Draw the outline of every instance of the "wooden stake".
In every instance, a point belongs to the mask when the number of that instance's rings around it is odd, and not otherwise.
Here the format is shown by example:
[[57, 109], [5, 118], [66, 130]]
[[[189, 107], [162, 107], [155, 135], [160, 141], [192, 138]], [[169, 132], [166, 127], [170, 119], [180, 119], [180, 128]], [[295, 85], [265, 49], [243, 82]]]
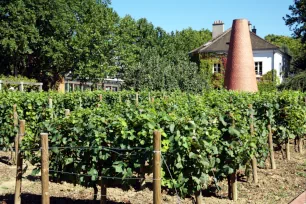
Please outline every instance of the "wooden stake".
[[20, 120], [19, 123], [19, 130], [18, 139], [16, 139], [16, 144], [17, 142], [18, 149], [16, 149], [17, 158], [16, 160], [17, 164], [16, 173], [15, 193], [14, 200], [14, 204], [20, 204], [21, 202], [21, 191], [22, 173], [22, 165], [23, 161], [21, 153], [19, 150], [19, 146], [24, 136], [25, 132], [25, 120]]
[[107, 188], [105, 182], [104, 184], [102, 177], [101, 180], [101, 197], [100, 204], [106, 204], [107, 202]]
[[251, 161], [252, 163], [252, 168], [253, 172], [252, 170], [253, 176], [253, 181], [254, 183], [258, 183], [258, 179], [257, 168], [257, 160], [255, 156], [254, 156]]
[[[257, 165], [257, 160], [255, 156], [253, 156], [251, 160], [252, 168], [253, 177], [253, 181], [254, 183], [258, 183]], [[250, 114], [251, 121], [250, 126], [251, 136], [254, 137], [254, 126], [253, 117], [253, 113]], [[249, 104], [249, 109], [250, 111], [254, 110], [252, 108], [252, 104]]]
[[17, 106], [15, 103], [13, 106], [13, 123], [15, 128], [18, 124], [18, 117], [17, 110]]
[[65, 117], [68, 117], [70, 114], [70, 110], [69, 109], [65, 109]]
[[290, 146], [289, 139], [287, 139], [286, 144], [286, 156], [288, 161], [290, 161], [291, 157], [290, 156], [290, 148], [289, 144]]
[[[16, 164], [17, 158], [18, 146], [18, 142], [16, 142], [16, 141], [18, 138], [18, 132], [15, 137], [15, 155], [13, 153], [13, 149], [11, 152], [11, 158], [14, 165]], [[14, 130], [18, 125], [18, 121], [17, 106], [15, 103], [13, 106], [13, 122]]]
[[48, 101], [49, 109], [52, 109], [53, 107], [53, 103], [52, 98], [49, 98]]
[[49, 156], [48, 151], [49, 153], [48, 140], [48, 134], [46, 133], [42, 133], [40, 134], [41, 140], [41, 176], [42, 194], [42, 204], [48, 204], [50, 203], [49, 186]]
[[49, 98], [48, 101], [49, 109], [51, 109], [51, 119], [53, 119], [53, 111], [52, 110], [53, 106], [53, 102], [51, 98]]
[[135, 105], [138, 106], [139, 100], [139, 96], [137, 92], [136, 94], [135, 101]]
[[154, 103], [154, 97], [152, 97], [151, 102]]
[[102, 102], [103, 98], [102, 94], [99, 94], [99, 101]]
[[268, 127], [269, 134], [268, 135], [269, 148], [270, 152], [270, 157], [271, 167], [272, 169], [276, 169], [276, 166], [274, 156], [273, 142], [272, 133], [271, 124], [269, 124]]
[[155, 130], [154, 133], [154, 138], [153, 144], [154, 148], [153, 161], [153, 184], [153, 204], [161, 204], [161, 150], [160, 152], [161, 146], [161, 134], [160, 132]]
[[201, 190], [199, 191], [197, 191], [195, 195], [196, 199], [196, 204], [202, 204], [202, 194]]
[[230, 197], [231, 195], [230, 199], [234, 201], [237, 201], [238, 197], [237, 180], [237, 176], [236, 171], [230, 175], [230, 184], [231, 182], [230, 189], [231, 192]]
[[299, 153], [302, 154], [303, 154], [303, 138], [301, 137], [299, 138], [298, 139], [298, 145]]

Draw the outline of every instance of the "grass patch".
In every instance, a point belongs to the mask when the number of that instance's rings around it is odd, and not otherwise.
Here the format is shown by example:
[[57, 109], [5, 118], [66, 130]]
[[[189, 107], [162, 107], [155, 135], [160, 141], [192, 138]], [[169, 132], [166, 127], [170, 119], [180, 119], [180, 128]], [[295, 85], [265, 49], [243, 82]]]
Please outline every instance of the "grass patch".
[[296, 175], [303, 177], [305, 177], [306, 179], [306, 173], [304, 172], [297, 172]]

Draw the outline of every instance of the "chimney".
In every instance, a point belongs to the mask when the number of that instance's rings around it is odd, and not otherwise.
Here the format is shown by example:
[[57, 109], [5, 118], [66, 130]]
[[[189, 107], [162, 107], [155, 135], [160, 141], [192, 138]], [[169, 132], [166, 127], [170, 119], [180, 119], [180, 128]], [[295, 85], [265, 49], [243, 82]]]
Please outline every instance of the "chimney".
[[212, 38], [214, 38], [218, 36], [224, 32], [224, 23], [222, 21], [218, 20], [219, 21], [214, 21], [213, 25], [212, 34]]
[[250, 21], [248, 21], [249, 30], [252, 31], [252, 25]]
[[255, 35], [257, 31], [257, 30], [254, 25], [252, 31]]

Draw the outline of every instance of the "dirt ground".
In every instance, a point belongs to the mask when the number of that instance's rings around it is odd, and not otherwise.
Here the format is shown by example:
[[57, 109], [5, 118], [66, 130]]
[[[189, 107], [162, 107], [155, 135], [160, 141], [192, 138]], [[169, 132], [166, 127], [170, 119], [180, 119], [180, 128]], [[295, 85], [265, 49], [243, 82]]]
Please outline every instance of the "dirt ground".
[[[234, 202], [227, 199], [227, 182], [225, 181], [219, 184], [222, 190], [214, 194], [203, 192], [203, 203], [208, 204], [220, 204], [237, 203], [242, 204], [246, 203], [267, 204], [281, 204], [289, 203], [306, 189], [306, 149], [303, 155], [295, 152], [291, 145], [291, 161], [283, 160], [281, 152], [276, 152], [275, 156], [277, 168], [276, 170], [266, 169], [258, 169], [259, 184], [255, 184], [245, 181], [245, 179], [241, 179], [238, 184], [238, 201]], [[56, 183], [50, 182], [50, 187], [51, 203], [57, 204], [76, 203], [99, 203], [99, 201], [93, 201], [93, 189], [81, 187], [82, 186], [65, 183]], [[13, 203], [14, 197], [16, 167], [9, 164], [8, 159], [10, 153], [0, 152], [0, 204], [8, 204]], [[148, 182], [148, 187], [141, 191], [137, 191], [133, 189], [129, 189], [128, 191], [124, 191], [119, 188], [107, 188], [107, 194], [108, 203], [117, 204], [127, 204], [131, 203], [136, 204], [149, 204], [153, 203], [153, 193]], [[28, 170], [24, 173], [22, 183], [22, 203], [28, 204], [41, 202], [41, 186], [40, 177], [34, 177], [30, 175], [32, 168], [29, 164]], [[194, 198], [187, 198], [178, 202], [178, 198], [163, 191], [162, 198], [162, 203], [176, 203], [189, 204], [194, 203]], [[98, 200], [100, 196], [98, 193]]]

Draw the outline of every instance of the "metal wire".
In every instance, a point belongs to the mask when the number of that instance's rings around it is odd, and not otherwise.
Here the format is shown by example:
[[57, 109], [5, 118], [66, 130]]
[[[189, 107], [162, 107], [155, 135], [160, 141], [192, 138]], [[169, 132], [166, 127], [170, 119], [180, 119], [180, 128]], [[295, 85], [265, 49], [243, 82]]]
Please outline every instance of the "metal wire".
[[110, 150], [124, 151], [139, 150], [148, 150], [147, 148], [135, 147], [127, 149], [121, 148], [116, 148], [118, 147], [114, 148], [105, 146], [89, 147], [84, 146], [72, 147], [67, 146], [61, 147], [51, 147], [53, 146], [49, 147], [49, 149], [55, 148], [62, 149], [98, 149], [102, 148]]
[[[81, 176], [85, 176], [89, 177], [96, 176], [99, 178], [109, 179], [118, 180], [141, 180], [144, 178], [127, 177], [129, 178], [116, 177], [108, 176], [88, 175], [90, 174], [80, 174], [71, 172], [59, 171], [53, 170], [49, 170], [49, 172], [59, 173], [63, 174], [74, 175]], [[149, 180], [151, 180], [150, 178]]]
[[[134, 149], [139, 150], [141, 150], [145, 152], [151, 151], [145, 148], [143, 148], [139, 149], [141, 148], [125, 149], [115, 148], [111, 148], [103, 146], [93, 147], [70, 147], [66, 146], [68, 147], [49, 147], [49, 150], [56, 149], [72, 149], [87, 150], [91, 150], [95, 149], [109, 151], [117, 154], [121, 156], [130, 156], [139, 155], [136, 153], [127, 154], [123, 153], [117, 152], [119, 150], [120, 151], [130, 151]], [[117, 151], [115, 151], [116, 149]]]
[[[172, 180], [174, 180], [171, 172], [163, 156], [163, 154], [161, 154], [162, 159], [169, 173]], [[180, 204], [181, 202], [180, 195], [179, 197], [178, 192], [175, 186], [174, 187], [176, 193], [177, 199], [178, 197], [177, 203]]]

